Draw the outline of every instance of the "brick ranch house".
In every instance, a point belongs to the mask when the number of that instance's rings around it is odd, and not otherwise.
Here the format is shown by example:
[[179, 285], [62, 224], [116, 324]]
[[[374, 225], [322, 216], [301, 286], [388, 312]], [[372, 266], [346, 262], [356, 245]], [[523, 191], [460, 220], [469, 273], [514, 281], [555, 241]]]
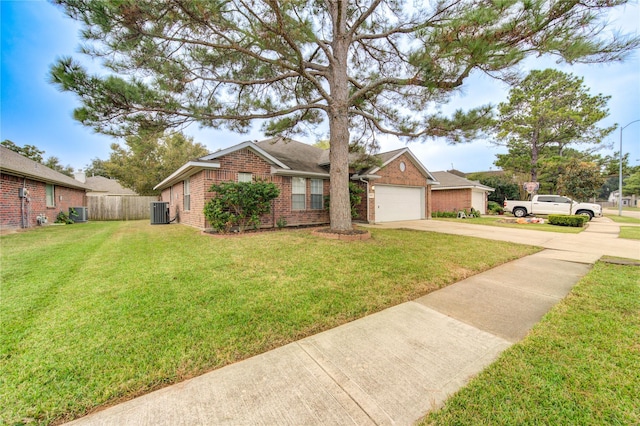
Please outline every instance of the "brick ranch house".
[[431, 173], [441, 184], [433, 188], [432, 197], [433, 201], [432, 206], [433, 211], [438, 212], [446, 212], [466, 210], [469, 211], [473, 208], [483, 214], [487, 213], [488, 196], [489, 192], [493, 192], [494, 188], [489, 187], [449, 172], [440, 171]]
[[[161, 191], [161, 201], [169, 203], [170, 217], [180, 223], [203, 229], [210, 227], [203, 214], [204, 204], [216, 195], [208, 190], [212, 184], [228, 181], [249, 181], [259, 178], [274, 183], [280, 188], [280, 196], [273, 202], [272, 213], [263, 217], [261, 227], [276, 227], [278, 221], [284, 219], [288, 226], [322, 224], [329, 223], [329, 214], [324, 205], [324, 199], [329, 193], [329, 151], [289, 139], [272, 138], [257, 142], [244, 142], [186, 163], [154, 188]], [[438, 182], [408, 148], [377, 155], [382, 165], [351, 173], [351, 179], [365, 190], [361, 204], [358, 208], [359, 220], [372, 223], [399, 220], [425, 219], [431, 216], [431, 186]]]
[[41, 223], [43, 216], [47, 218], [48, 223], [52, 223], [60, 211], [68, 214], [71, 207], [83, 207], [87, 205], [86, 192], [88, 188], [82, 183], [72, 178], [25, 157], [3, 146], [0, 146], [0, 229], [5, 230], [34, 227]]

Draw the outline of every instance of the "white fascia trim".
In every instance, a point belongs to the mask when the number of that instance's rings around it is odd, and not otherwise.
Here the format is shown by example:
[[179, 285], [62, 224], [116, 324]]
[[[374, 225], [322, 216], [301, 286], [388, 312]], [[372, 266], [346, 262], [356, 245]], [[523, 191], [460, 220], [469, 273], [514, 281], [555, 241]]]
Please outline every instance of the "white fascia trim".
[[176, 182], [183, 180], [188, 177], [203, 169], [217, 169], [221, 167], [219, 163], [204, 162], [196, 161], [189, 161], [173, 173], [168, 177], [153, 188], [154, 190], [163, 189], [167, 187]]
[[277, 169], [273, 167], [271, 169], [271, 173], [276, 175], [289, 176], [305, 177], [320, 178], [328, 178], [330, 177], [329, 173], [323, 173], [311, 172], [292, 170], [291, 169], [285, 170]]
[[494, 189], [489, 187], [483, 186], [441, 186], [437, 188], [432, 188], [432, 190], [442, 190], [463, 189], [476, 189], [478, 190], [492, 192], [496, 190]]
[[237, 145], [227, 148], [205, 156], [200, 158], [200, 160], [213, 160], [220, 157], [234, 152], [242, 149], [247, 148], [252, 150], [258, 155], [262, 157], [267, 161], [272, 163], [284, 169], [290, 169], [288, 166], [259, 147], [250, 141], [246, 141]]
[[409, 149], [410, 148], [404, 148], [394, 156], [388, 160], [380, 166], [370, 171], [371, 174], [376, 172], [398, 158], [404, 154], [408, 154], [415, 166], [421, 170], [423, 174], [427, 176], [427, 179], [433, 181], [434, 183], [438, 182], [437, 180]]
[[360, 175], [356, 175], [358, 174], [351, 176], [351, 180], [361, 180], [359, 179], [374, 180], [382, 178], [380, 177], [382, 176], [372, 174]]

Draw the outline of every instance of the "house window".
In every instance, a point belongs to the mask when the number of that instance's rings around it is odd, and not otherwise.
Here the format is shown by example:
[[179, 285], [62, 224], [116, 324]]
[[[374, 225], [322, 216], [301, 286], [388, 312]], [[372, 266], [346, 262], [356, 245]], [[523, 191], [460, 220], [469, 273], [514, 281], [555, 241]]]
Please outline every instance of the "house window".
[[55, 207], [55, 192], [54, 185], [50, 184], [46, 184], [46, 206], [49, 207]]
[[238, 174], [238, 181], [239, 183], [243, 182], [250, 183], [252, 182], [252, 173], [240, 172]]
[[311, 209], [319, 210], [323, 209], [323, 179], [311, 179]]
[[292, 177], [292, 210], [305, 210], [306, 186], [306, 178]]
[[184, 182], [184, 186], [183, 190], [184, 197], [183, 208], [186, 212], [190, 210], [190, 179], [186, 179]]

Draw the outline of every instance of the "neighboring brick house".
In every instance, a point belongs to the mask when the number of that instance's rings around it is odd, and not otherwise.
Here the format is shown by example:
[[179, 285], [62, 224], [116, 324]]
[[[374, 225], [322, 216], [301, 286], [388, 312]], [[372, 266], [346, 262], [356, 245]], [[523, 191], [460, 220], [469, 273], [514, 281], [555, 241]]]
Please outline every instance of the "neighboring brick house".
[[[203, 214], [204, 204], [216, 194], [209, 192], [211, 184], [227, 181], [248, 181], [260, 179], [275, 183], [280, 189], [280, 196], [273, 202], [272, 213], [262, 218], [262, 227], [275, 227], [280, 219], [284, 219], [289, 226], [329, 223], [329, 215], [324, 206], [324, 199], [329, 193], [329, 151], [289, 139], [274, 138], [258, 142], [245, 142], [186, 163], [154, 188], [162, 192], [162, 201], [169, 203], [170, 217], [181, 223], [202, 229], [210, 227]], [[429, 218], [431, 201], [430, 189], [435, 179], [407, 148], [380, 155], [381, 166], [350, 175], [351, 179], [366, 189], [358, 210], [361, 216], [357, 219], [369, 222]]]
[[3, 146], [0, 146], [0, 172], [1, 176], [0, 195], [0, 227], [4, 229], [27, 228], [36, 226], [43, 221], [44, 216], [50, 224], [54, 221], [59, 212], [69, 213], [69, 207], [86, 207], [86, 185], [72, 178], [25, 157]]
[[483, 185], [476, 181], [472, 181], [453, 173], [442, 171], [432, 173], [434, 177], [438, 180], [440, 184], [433, 187], [432, 192], [433, 202], [432, 207], [433, 211], [442, 212], [461, 211], [465, 210], [469, 211], [473, 208], [482, 214], [486, 214], [488, 193], [494, 191], [494, 188]]

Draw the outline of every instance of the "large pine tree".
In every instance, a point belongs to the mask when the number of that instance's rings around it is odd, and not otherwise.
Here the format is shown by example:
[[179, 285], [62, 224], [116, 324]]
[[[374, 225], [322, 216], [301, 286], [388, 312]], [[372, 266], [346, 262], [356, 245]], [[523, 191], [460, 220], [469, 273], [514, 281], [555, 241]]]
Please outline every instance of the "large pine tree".
[[550, 160], [555, 156], [561, 157], [566, 146], [576, 144], [596, 144], [613, 131], [616, 126], [601, 128], [596, 124], [608, 115], [607, 103], [610, 97], [599, 95], [590, 95], [581, 78], [552, 69], [535, 70], [511, 89], [508, 101], [499, 105], [498, 126], [497, 139], [508, 147], [508, 154], [499, 154], [496, 164], [504, 169], [528, 173], [532, 182], [537, 182], [540, 169], [545, 160]]
[[329, 124], [331, 197], [330, 216], [333, 231], [349, 230], [351, 225], [348, 185], [349, 172], [348, 155], [350, 141], [371, 142], [381, 133], [411, 138], [447, 137], [456, 142], [468, 138], [485, 124], [491, 108], [483, 107], [446, 118], [434, 113], [433, 106], [447, 101], [473, 71], [507, 79], [513, 67], [530, 54], [555, 54], [567, 61], [600, 62], [618, 60], [638, 44], [638, 39], [618, 38], [603, 30], [601, 19], [608, 8], [624, 4], [626, 0], [499, 0], [454, 0], [411, 2], [399, 0], [290, 0], [222, 1], [164, 0], [54, 0], [68, 15], [84, 24], [85, 53], [102, 59], [114, 75], [102, 76], [89, 75], [79, 64], [70, 58], [61, 59], [51, 70], [52, 81], [62, 89], [77, 93], [83, 105], [75, 111], [75, 118], [101, 132], [121, 134], [149, 127], [163, 128], [197, 122], [205, 126], [245, 131], [253, 119], [265, 119], [264, 133], [300, 132], [325, 120]]

